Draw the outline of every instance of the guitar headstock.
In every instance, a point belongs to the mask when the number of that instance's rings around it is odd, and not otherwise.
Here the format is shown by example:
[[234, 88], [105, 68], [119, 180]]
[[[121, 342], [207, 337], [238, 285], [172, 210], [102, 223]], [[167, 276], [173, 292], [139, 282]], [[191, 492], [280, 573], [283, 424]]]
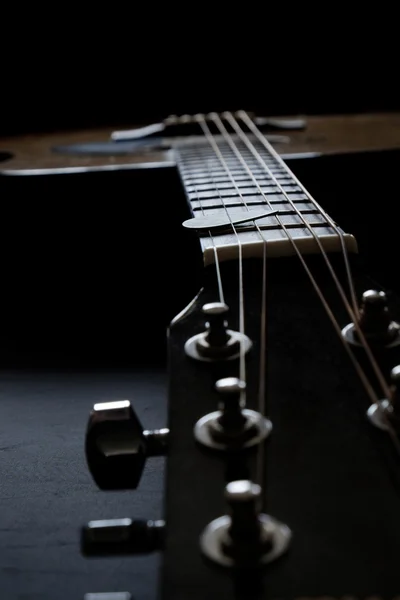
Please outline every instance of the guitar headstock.
[[[395, 566], [399, 531], [397, 486], [399, 482], [398, 456], [389, 437], [372, 426], [366, 414], [370, 403], [357, 375], [303, 271], [293, 258], [268, 266], [268, 282], [265, 354], [265, 413], [273, 426], [270, 435], [251, 448], [230, 451], [207, 448], [196, 436], [197, 425], [222, 404], [217, 380], [237, 373], [238, 365], [188, 363], [183, 347], [191, 331], [204, 329], [201, 306], [209, 297], [206, 290], [188, 315], [171, 326], [170, 336], [172, 376], [170, 399], [175, 398], [170, 425], [177, 453], [169, 456], [167, 470], [166, 550], [163, 585], [167, 598], [182, 598], [190, 592], [192, 598], [244, 598], [309, 597], [353, 595], [360, 597], [390, 591], [395, 596], [397, 581]], [[229, 551], [223, 552], [217, 528], [238, 519], [250, 531], [246, 508], [235, 508], [230, 482], [235, 482], [238, 497], [256, 496], [260, 520], [279, 524], [269, 532], [273, 541], [264, 553], [256, 544], [250, 552], [248, 538], [243, 543], [245, 560], [241, 568], [231, 569]], [[245, 266], [245, 303], [252, 345], [246, 361], [247, 379], [246, 408], [258, 412], [260, 404], [260, 349], [262, 336], [260, 287], [262, 263]], [[325, 295], [343, 325], [347, 321], [334, 287], [326, 276], [320, 259], [309, 260], [323, 287]], [[397, 364], [400, 358], [397, 345], [390, 348], [383, 344], [379, 353], [380, 365], [389, 381], [390, 366]], [[233, 284], [225, 301], [232, 306], [231, 327], [238, 327], [238, 319], [234, 319], [236, 290]], [[354, 275], [358, 296], [370, 282], [354, 266]], [[224, 280], [236, 281], [229, 266]], [[337, 272], [341, 272], [339, 261], [334, 261]], [[363, 361], [363, 349], [359, 349], [358, 358]], [[212, 543], [219, 544], [219, 556]], [[386, 509], [377, 511], [377, 503]]]
[[[168, 334], [168, 426], [161, 432], [145, 432], [128, 401], [96, 406], [88, 426], [87, 457], [95, 480], [104, 489], [136, 488], [147, 456], [166, 452], [165, 520], [138, 523], [129, 519], [95, 522], [83, 529], [83, 550], [90, 555], [164, 551], [159, 593], [164, 600], [276, 599], [281, 598], [397, 595], [397, 558], [400, 548], [399, 489], [400, 478], [398, 381], [400, 358], [398, 306], [387, 306], [387, 297], [373, 287], [344, 235], [312, 199], [298, 183], [271, 152], [264, 175], [243, 151], [262, 198], [280, 205], [279, 215], [255, 221], [251, 229], [262, 235], [258, 246], [249, 235], [248, 223], [231, 225], [237, 238], [236, 260], [228, 253], [219, 261], [224, 249], [232, 246], [232, 239], [210, 227], [209, 238], [215, 242], [216, 259], [204, 268], [203, 287], [191, 304], [172, 321]], [[210, 181], [221, 193], [228, 188], [217, 160], [213, 163], [197, 147], [188, 150], [193, 164], [177, 161], [194, 217], [219, 209], [209, 189]], [[232, 175], [226, 195], [234, 206], [233, 184], [244, 193], [238, 168], [226, 143], [218, 159]], [[296, 221], [311, 213], [316, 220], [314, 253], [302, 241], [310, 221]], [[290, 239], [281, 257], [275, 254], [276, 231]], [[251, 244], [252, 256], [245, 256], [245, 246]], [[256, 194], [246, 191], [246, 202]], [[223, 210], [231, 217], [226, 199]]]

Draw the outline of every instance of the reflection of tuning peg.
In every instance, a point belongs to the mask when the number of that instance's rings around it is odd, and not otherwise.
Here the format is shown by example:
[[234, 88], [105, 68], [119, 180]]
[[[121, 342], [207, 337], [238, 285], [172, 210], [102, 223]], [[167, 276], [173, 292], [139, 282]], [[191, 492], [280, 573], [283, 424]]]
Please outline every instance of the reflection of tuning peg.
[[162, 520], [155, 521], [133, 520], [129, 518], [117, 519], [91, 521], [81, 531], [81, 551], [83, 555], [92, 557], [97, 556], [111, 556], [135, 554], [148, 554], [162, 549], [164, 542], [165, 522]]
[[259, 507], [261, 496], [261, 487], [248, 480], [239, 480], [228, 483], [225, 489], [225, 498], [230, 510], [230, 514], [217, 518], [208, 525], [203, 532], [200, 539], [201, 549], [205, 556], [218, 564], [228, 567], [256, 567], [270, 562], [282, 555], [287, 550], [291, 537], [291, 532], [289, 528], [268, 515], [261, 513]]
[[99, 487], [106, 490], [129, 489], [134, 489], [138, 486], [147, 457], [166, 455], [169, 429], [150, 431], [144, 430], [129, 400], [118, 401], [96, 404], [90, 415], [86, 436], [86, 455], [88, 466], [94, 480]]
[[391, 393], [390, 398], [381, 400], [377, 403], [371, 405], [367, 412], [367, 416], [371, 423], [382, 430], [388, 430], [390, 424], [396, 429], [400, 429], [400, 364], [392, 369], [391, 374], [391, 380], [392, 384], [390, 388]]
[[[382, 291], [372, 290], [368, 290], [363, 293], [359, 314], [359, 327], [368, 342], [377, 346], [391, 346], [400, 343], [400, 327], [398, 323], [392, 320], [388, 305], [386, 294]], [[356, 327], [351, 323], [343, 329], [342, 334], [348, 342], [354, 345], [361, 345], [361, 341]]]

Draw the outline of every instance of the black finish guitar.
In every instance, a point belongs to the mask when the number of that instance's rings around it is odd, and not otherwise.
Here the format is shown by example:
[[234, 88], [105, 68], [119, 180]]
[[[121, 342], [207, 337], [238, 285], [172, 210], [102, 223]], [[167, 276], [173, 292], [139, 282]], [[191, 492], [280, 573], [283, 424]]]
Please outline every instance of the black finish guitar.
[[130, 518], [92, 521], [82, 529], [82, 552], [90, 557], [163, 551], [158, 595], [164, 600], [213, 600], [383, 596], [389, 599], [399, 594], [398, 558], [400, 553], [400, 395], [400, 350], [399, 303], [370, 277], [360, 257], [353, 232], [344, 231], [304, 187], [245, 112], [192, 116], [197, 135], [171, 143], [189, 210], [183, 224], [192, 240], [198, 238], [199, 257], [204, 261], [201, 291], [172, 322], [168, 334], [169, 405], [167, 427], [156, 431], [143, 430], [129, 399], [96, 404], [91, 414], [86, 437], [86, 455], [93, 478], [102, 490], [136, 489], [148, 457], [166, 454], [165, 517], [162, 521], [136, 521]]

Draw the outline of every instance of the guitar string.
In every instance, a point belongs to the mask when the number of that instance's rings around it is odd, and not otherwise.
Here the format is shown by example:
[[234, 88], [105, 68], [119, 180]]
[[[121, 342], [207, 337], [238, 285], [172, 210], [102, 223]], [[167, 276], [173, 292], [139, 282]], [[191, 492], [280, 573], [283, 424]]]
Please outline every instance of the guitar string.
[[[271, 209], [272, 207], [247, 163], [223, 124], [219, 116], [215, 113], [210, 113], [209, 118], [215, 122], [225, 141], [230, 147], [257, 186], [264, 199], [268, 204]], [[345, 344], [346, 350], [349, 350], [341, 334], [340, 329], [335, 320], [314, 278], [308, 269], [302, 256], [289, 232], [279, 216], [275, 216], [291, 242], [310, 278], [312, 283], [324, 305], [333, 319], [333, 323], [336, 330]], [[262, 415], [266, 415], [265, 374], [265, 364], [262, 355], [260, 361], [259, 386], [259, 411]], [[265, 482], [266, 478], [265, 461], [265, 453], [262, 445], [257, 454], [256, 471], [256, 478], [263, 490], [266, 489]], [[364, 378], [364, 374], [358, 362], [355, 365], [373, 402], [378, 401], [367, 378]], [[266, 338], [266, 327], [263, 323], [263, 315], [265, 315], [264, 305], [262, 310], [261, 337], [260, 352], [265, 353]], [[266, 499], [264, 492], [263, 497], [264, 508]], [[264, 291], [263, 289], [263, 302], [265, 302]], [[355, 358], [351, 352], [351, 358]], [[263, 288], [265, 284], [263, 277]]]
[[[262, 231], [255, 220], [254, 223], [258, 229], [263, 239], [262, 283], [261, 288], [261, 308], [260, 331], [260, 348], [258, 398], [258, 411], [262, 416], [266, 415], [266, 367], [265, 363], [266, 349], [266, 308], [267, 304], [266, 299], [267, 288], [266, 284], [267, 260], [267, 242]], [[230, 137], [226, 135], [228, 133], [217, 113], [210, 113], [209, 118], [213, 120], [226, 141], [248, 174], [256, 183], [265, 200], [265, 196], [253, 175], [242, 155]], [[259, 482], [263, 490], [265, 490], [265, 482], [266, 474], [264, 466], [264, 448], [261, 444], [257, 455], [256, 478]], [[270, 209], [273, 209], [269, 202]]]
[[[335, 284], [341, 289], [341, 296], [345, 298], [344, 292], [323, 247], [311, 226], [304, 218], [302, 214], [297, 208], [274, 176], [265, 161], [257, 151], [244, 132], [239, 128], [242, 134], [241, 139], [246, 142], [247, 147], [253, 146], [255, 152], [252, 153], [257, 157], [264, 168], [275, 181], [281, 191], [293, 207], [297, 213], [306, 225], [316, 240], [321, 251], [325, 258], [325, 261], [330, 268], [330, 272], [334, 275]], [[340, 339], [354, 366], [367, 392], [374, 405], [379, 405], [379, 400], [369, 381], [349, 346], [344, 339], [339, 326], [330, 308], [329, 311], [335, 321], [334, 325], [336, 330], [340, 335]], [[355, 321], [356, 330], [361, 332], [360, 338], [363, 342], [364, 348], [369, 350], [368, 356], [381, 384], [385, 396], [390, 399], [391, 392], [378, 365], [375, 360], [364, 336], [361, 330], [357, 320], [355, 320], [355, 315], [346, 301], [345, 305], [351, 318]], [[386, 415], [383, 416], [387, 430], [395, 446], [398, 453], [400, 454], [400, 442]], [[271, 147], [274, 158], [278, 157], [281, 165], [287, 173], [291, 174], [290, 170], [275, 150]], [[264, 137], [259, 131], [264, 146], [269, 151], [270, 145]], [[228, 118], [229, 113], [224, 113], [224, 117], [232, 124], [237, 123], [232, 119]], [[302, 184], [301, 187], [306, 195], [311, 199], [310, 195]], [[283, 224], [279, 216], [275, 216], [282, 226]], [[346, 271], [352, 280], [350, 268]], [[306, 270], [309, 278], [311, 274], [308, 268]], [[304, 268], [306, 265], [304, 259], [301, 257]], [[313, 286], [317, 285], [314, 278]], [[314, 203], [318, 208], [319, 206], [315, 201]], [[328, 306], [325, 299], [324, 305]], [[295, 246], [292, 238], [291, 243]], [[246, 114], [243, 110], [239, 112]], [[236, 127], [234, 131], [238, 131]], [[260, 187], [261, 194], [263, 192]], [[251, 119], [249, 124], [252, 124]], [[296, 245], [296, 252], [298, 250]], [[220, 117], [216, 115], [218, 119]], [[256, 181], [253, 175], [253, 179]], [[258, 187], [258, 182], [256, 182]], [[267, 199], [268, 204], [270, 205]]]
[[[298, 186], [316, 208], [320, 214], [324, 216], [326, 220], [339, 237], [341, 244], [350, 293], [354, 312], [359, 320], [359, 311], [350, 264], [348, 257], [347, 247], [345, 241], [343, 233], [333, 220], [319, 204], [309, 192], [302, 183], [290, 170], [285, 162], [263, 135], [261, 131], [255, 126], [253, 122], [245, 111], [238, 111], [237, 113], [250, 130], [254, 133], [275, 160], [285, 171], [290, 173], [290, 177]], [[237, 125], [237, 121], [235, 121], [231, 113], [225, 111], [224, 115], [231, 124]]]
[[[230, 222], [238, 243], [239, 279], [239, 331], [243, 337], [245, 333], [244, 302], [243, 269], [242, 244], [227, 207], [212, 175], [212, 171], [207, 165], [209, 172], [215, 186]], [[245, 207], [250, 210], [242, 195], [238, 186], [232, 174], [208, 125], [204, 116], [199, 114], [194, 116], [194, 120], [197, 121], [201, 128], [205, 137], [211, 146], [235, 188]], [[246, 367], [244, 342], [242, 338], [240, 341], [240, 356], [239, 377], [246, 385]], [[246, 401], [246, 394], [244, 389], [240, 396], [241, 405], [244, 406]], [[256, 226], [262, 239], [265, 242], [264, 238], [257, 224]]]
[[[367, 393], [374, 404], [378, 404], [379, 401], [369, 381], [351, 350], [341, 334], [341, 330], [325, 298], [316, 281], [305, 262], [303, 257], [292, 237], [284, 224], [278, 216], [276, 216], [292, 245], [302, 264], [330, 319], [339, 337], [365, 388]], [[389, 434], [399, 454], [400, 454], [400, 443], [393, 429], [386, 418]], [[263, 168], [266, 168], [274, 180], [277, 181], [265, 163]], [[258, 472], [260, 482], [263, 476], [258, 469]], [[214, 139], [212, 146], [219, 149]], [[271, 206], [261, 189], [261, 192], [267, 202]], [[205, 117], [196, 115], [197, 120]], [[210, 118], [215, 114], [211, 113]], [[231, 180], [234, 177], [230, 174]], [[287, 197], [282, 188], [282, 192]], [[252, 173], [251, 176], [255, 179]], [[261, 472], [264, 473], [264, 468]], [[289, 202], [292, 203], [288, 197]], [[259, 183], [255, 180], [257, 184]], [[236, 185], [234, 186], [238, 189]]]
[[[211, 230], [208, 230], [208, 234], [211, 240], [213, 248], [215, 267], [216, 265], [216, 275], [218, 288], [219, 298], [221, 303], [225, 305], [225, 298], [224, 294], [221, 274], [218, 254], [218, 250], [213, 236]], [[196, 199], [198, 202], [203, 215], [204, 217], [206, 214], [196, 186], [192, 182], [190, 185], [195, 188]], [[182, 170], [182, 161], [178, 152], [177, 164]], [[194, 153], [201, 158], [197, 149]]]
[[[303, 222], [314, 238], [318, 246], [322, 256], [330, 272], [343, 303], [348, 314], [354, 325], [355, 329], [382, 390], [385, 397], [390, 398], [391, 393], [388, 385], [360, 326], [358, 308], [355, 313], [347, 299], [342, 286], [326, 253], [320, 240], [314, 230], [304, 216], [297, 208], [286, 192], [279, 183], [258, 151], [245, 133], [239, 126], [230, 113], [223, 113], [227, 116], [230, 115], [229, 121], [258, 161], [274, 180], [279, 189], [293, 208]], [[243, 121], [256, 136], [269, 153], [275, 158], [286, 172], [290, 174], [308, 198], [328, 221], [339, 236], [341, 241], [341, 246], [346, 268], [349, 285], [356, 303], [353, 279], [351, 273], [346, 244], [342, 232], [313, 198], [299, 181], [292, 173], [283, 160], [269, 143], [244, 111], [237, 111]]]

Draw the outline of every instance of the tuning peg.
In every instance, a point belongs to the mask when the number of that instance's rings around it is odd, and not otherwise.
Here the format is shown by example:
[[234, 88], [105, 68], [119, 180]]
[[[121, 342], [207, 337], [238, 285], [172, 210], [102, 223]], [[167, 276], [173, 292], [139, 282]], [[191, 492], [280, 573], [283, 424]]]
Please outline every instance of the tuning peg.
[[390, 397], [379, 401], [379, 402], [371, 405], [367, 412], [367, 417], [373, 425], [383, 430], [388, 430], [390, 426], [391, 426], [400, 431], [400, 365], [398, 365], [391, 370], [391, 376]]
[[[400, 342], [400, 327], [398, 323], [392, 320], [388, 305], [387, 297], [384, 292], [370, 289], [363, 293], [359, 313], [359, 327], [368, 342], [375, 345], [388, 346], [393, 346]], [[342, 333], [346, 340], [352, 344], [357, 345], [361, 345], [361, 341], [357, 329], [353, 322], [344, 328]]]
[[166, 455], [169, 432], [166, 428], [153, 431], [144, 430], [129, 400], [112, 402], [95, 404], [89, 418], [86, 435], [86, 441], [85, 445], [87, 464], [94, 480], [100, 489], [108, 490], [127, 489], [137, 489], [147, 457]]
[[[206, 325], [207, 330], [204, 339], [208, 346], [214, 349], [224, 347], [228, 344], [230, 337], [227, 328], [228, 324], [226, 320], [229, 312], [229, 307], [224, 303], [218, 302], [203, 304], [202, 311], [203, 315], [207, 318]], [[238, 349], [236, 346], [236, 352]]]
[[192, 358], [207, 362], [223, 360], [230, 360], [238, 357], [241, 351], [245, 353], [251, 348], [251, 341], [247, 336], [238, 332], [228, 328], [227, 317], [230, 308], [224, 303], [220, 302], [213, 302], [203, 305], [202, 312], [205, 318], [205, 331], [190, 338], [185, 345], [185, 352]]
[[260, 486], [247, 479], [229, 482], [225, 488], [225, 498], [230, 510], [230, 514], [217, 518], [208, 525], [203, 532], [200, 539], [201, 549], [205, 556], [220, 565], [230, 567], [256, 567], [270, 562], [282, 555], [288, 548], [291, 537], [291, 531], [287, 526], [268, 515], [260, 513], [261, 490]]
[[129, 518], [116, 519], [92, 521], [82, 528], [81, 533], [81, 551], [83, 555], [91, 557], [98, 556], [145, 554], [151, 553], [162, 549], [164, 544], [165, 522], [162, 520], [153, 521], [137, 520], [133, 520]]
[[244, 408], [244, 401], [246, 386], [245, 382], [235, 377], [229, 377], [217, 381], [215, 387], [221, 398], [220, 410], [207, 414], [196, 423], [194, 433], [196, 440], [203, 445], [216, 450], [238, 450], [251, 447], [266, 439], [272, 430], [272, 423], [258, 412]]

